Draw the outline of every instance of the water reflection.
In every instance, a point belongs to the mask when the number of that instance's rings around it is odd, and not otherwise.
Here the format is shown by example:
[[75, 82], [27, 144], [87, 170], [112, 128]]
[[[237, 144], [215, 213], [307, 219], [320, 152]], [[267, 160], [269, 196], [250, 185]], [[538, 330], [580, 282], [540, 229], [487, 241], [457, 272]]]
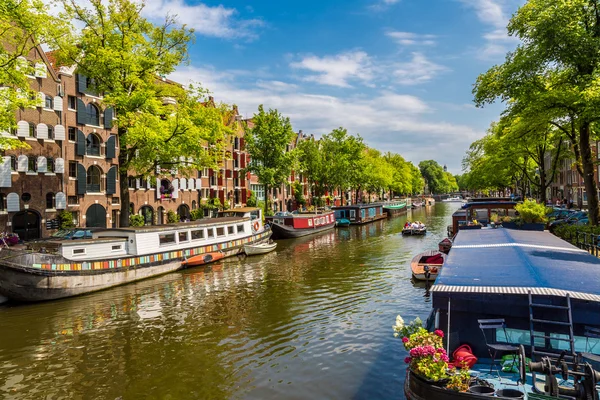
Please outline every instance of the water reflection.
[[[392, 340], [390, 327], [397, 312], [408, 318], [425, 317], [429, 306], [424, 287], [412, 283], [409, 262], [415, 254], [427, 248], [435, 248], [445, 232], [452, 210], [444, 203], [432, 209], [418, 210], [411, 215], [367, 225], [333, 230], [314, 236], [280, 242], [276, 251], [263, 256], [232, 258], [210, 267], [192, 269], [81, 297], [34, 305], [0, 305], [0, 398], [15, 399], [113, 399], [117, 398], [180, 399], [226, 399], [385, 398], [398, 397], [403, 379], [403, 354], [397, 341]], [[406, 218], [426, 220], [430, 232], [424, 238], [403, 238], [400, 233]]]

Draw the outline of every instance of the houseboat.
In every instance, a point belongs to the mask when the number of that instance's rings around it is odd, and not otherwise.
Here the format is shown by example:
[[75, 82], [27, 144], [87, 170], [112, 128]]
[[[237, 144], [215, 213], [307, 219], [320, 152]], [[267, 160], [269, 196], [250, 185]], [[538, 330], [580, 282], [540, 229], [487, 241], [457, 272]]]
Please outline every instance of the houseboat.
[[383, 208], [383, 204], [379, 203], [374, 203], [370, 204], [359, 204], [333, 207], [336, 219], [348, 219], [352, 225], [357, 225], [369, 223], [381, 219], [387, 218], [387, 215]]
[[543, 399], [557, 398], [568, 399], [598, 399], [597, 385], [600, 375], [598, 368], [600, 357], [600, 259], [548, 233], [502, 229], [460, 230], [431, 291], [432, 310], [424, 325], [428, 331], [444, 338], [439, 351], [448, 353], [450, 363], [460, 358], [470, 364], [463, 392], [446, 388], [449, 383], [447, 379], [430, 380], [417, 372], [410, 357], [404, 389], [407, 398], [412, 400], [461, 399], [483, 399], [493, 395], [502, 398]]
[[266, 222], [269, 223], [273, 232], [273, 238], [278, 239], [295, 238], [313, 234], [328, 230], [334, 228], [336, 219], [333, 211], [329, 210], [315, 213], [279, 213], [274, 216], [266, 218]]
[[404, 214], [407, 212], [407, 202], [405, 201], [390, 201], [392, 202], [387, 202], [383, 204], [383, 208], [384, 212], [386, 212], [388, 217], [391, 217], [399, 215]]
[[442, 202], [453, 202], [462, 203], [466, 201], [460, 196], [451, 196], [453, 197], [449, 197], [442, 200]]
[[516, 212], [514, 208], [517, 202], [512, 201], [508, 198], [482, 198], [480, 199], [472, 199], [467, 203], [462, 205], [460, 209], [454, 212], [452, 216], [452, 225], [448, 226], [448, 236], [453, 237], [459, 230], [474, 229], [478, 229], [492, 222], [492, 216], [500, 219], [507, 216], [516, 217]]
[[183, 262], [197, 255], [219, 252], [225, 257], [243, 253], [244, 245], [267, 242], [272, 231], [263, 227], [261, 210], [257, 208], [241, 208], [221, 212], [219, 217], [179, 224], [109, 229], [94, 231], [91, 240], [50, 240], [31, 243], [27, 250], [2, 249], [0, 260], [0, 295], [19, 301], [40, 301], [57, 299], [91, 292], [167, 273], [184, 268]]

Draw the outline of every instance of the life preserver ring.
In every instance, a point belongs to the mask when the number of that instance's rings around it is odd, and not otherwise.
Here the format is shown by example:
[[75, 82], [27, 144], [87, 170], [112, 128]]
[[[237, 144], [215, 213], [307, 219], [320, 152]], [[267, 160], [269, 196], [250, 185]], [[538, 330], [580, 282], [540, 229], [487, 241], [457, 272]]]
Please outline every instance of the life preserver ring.
[[252, 227], [255, 232], [259, 230], [260, 226], [259, 222], [258, 221], [256, 222], [252, 225]]

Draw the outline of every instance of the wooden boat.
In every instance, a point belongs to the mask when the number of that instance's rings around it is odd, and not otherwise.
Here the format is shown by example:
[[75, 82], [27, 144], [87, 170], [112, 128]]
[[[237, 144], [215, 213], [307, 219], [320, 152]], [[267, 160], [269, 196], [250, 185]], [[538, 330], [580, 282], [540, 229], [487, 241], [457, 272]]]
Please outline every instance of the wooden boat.
[[384, 203], [383, 205], [383, 209], [387, 214], [388, 217], [392, 217], [398, 215], [403, 214], [407, 212], [407, 205], [406, 201], [395, 201], [397, 202], [392, 202]]
[[421, 235], [421, 236], [426, 234], [427, 230], [426, 226], [422, 225], [424, 226], [420, 228], [416, 228], [411, 226], [405, 227], [402, 231], [402, 235]]
[[167, 273], [184, 268], [182, 261], [220, 251], [226, 257], [242, 253], [244, 245], [261, 243], [269, 240], [271, 232], [262, 225], [262, 211], [257, 208], [241, 208], [222, 212], [219, 217], [185, 223], [166, 225], [94, 230], [92, 239], [76, 240], [51, 240], [29, 243], [26, 250], [3, 248], [0, 263], [0, 295], [19, 301], [44, 301], [83, 294]]
[[206, 254], [197, 255], [183, 261], [182, 262], [182, 267], [188, 268], [208, 264], [220, 260], [224, 258], [223, 252], [211, 252]]
[[430, 250], [419, 254], [414, 257], [411, 262], [411, 269], [413, 277], [418, 280], [435, 280], [441, 270], [447, 255], [437, 250]]
[[276, 249], [277, 245], [277, 243], [272, 242], [274, 243], [264, 243], [253, 245], [245, 245], [244, 247], [244, 251], [248, 256], [253, 255], [259, 255], [268, 253]]
[[448, 238], [444, 238], [443, 240], [438, 243], [438, 247], [439, 251], [443, 253], [448, 254], [452, 246], [452, 240]]
[[335, 217], [333, 211], [324, 211], [316, 213], [299, 213], [297, 214], [285, 213], [265, 218], [270, 225], [273, 232], [273, 239], [295, 238], [322, 232], [335, 227]]
[[336, 219], [336, 221], [335, 226], [340, 227], [346, 227], [350, 226], [351, 223], [350, 220], [343, 218], [341, 219]]
[[[459, 231], [441, 272], [430, 289], [431, 311], [424, 327], [431, 332], [442, 330], [444, 335], [444, 347], [450, 358], [462, 344], [468, 344], [477, 360], [470, 368], [470, 375], [477, 378], [476, 387], [470, 387], [470, 392], [458, 392], [446, 388], [448, 381], [432, 381], [419, 376], [409, 365], [404, 386], [405, 397], [410, 400], [461, 400], [495, 398], [556, 399], [574, 400], [599, 399], [596, 384], [600, 377], [595, 360], [600, 359], [600, 347], [589, 344], [596, 340], [600, 325], [600, 259], [568, 243], [549, 233], [502, 229]], [[517, 348], [502, 354], [515, 354], [519, 362], [514, 367], [518, 372], [503, 372], [499, 355], [492, 361], [490, 353], [491, 344]], [[488, 396], [483, 395], [482, 387], [493, 387]], [[494, 343], [487, 344], [487, 334], [495, 335]], [[529, 365], [529, 372], [520, 366]], [[488, 329], [480, 328], [487, 323]]]
[[383, 210], [383, 204], [379, 203], [373, 203], [369, 204], [358, 204], [333, 207], [336, 219], [345, 219], [349, 220], [351, 225], [358, 225], [373, 222], [387, 217], [387, 213]]

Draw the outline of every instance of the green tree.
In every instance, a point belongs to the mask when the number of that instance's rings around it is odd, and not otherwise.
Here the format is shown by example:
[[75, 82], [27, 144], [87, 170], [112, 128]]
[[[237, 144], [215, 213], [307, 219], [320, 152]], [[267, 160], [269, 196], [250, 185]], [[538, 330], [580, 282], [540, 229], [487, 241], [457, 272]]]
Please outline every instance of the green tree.
[[443, 169], [436, 161], [432, 160], [426, 160], [419, 163], [419, 168], [423, 177], [429, 188], [429, 193], [447, 193], [448, 185], [447, 179]]
[[[245, 169], [257, 175], [259, 182], [265, 187], [265, 195], [268, 201], [269, 189], [284, 183], [290, 174], [295, 155], [294, 151], [285, 151], [295, 136], [289, 118], [283, 117], [277, 110], [270, 109], [266, 112], [261, 104], [247, 129], [245, 138], [246, 142], [246, 148], [251, 158], [251, 164]], [[265, 205], [265, 215], [269, 206], [266, 200]]]
[[419, 168], [410, 162], [409, 165], [411, 172], [411, 189], [410, 194], [419, 194], [423, 193], [425, 182], [424, 178]]
[[549, 118], [548, 122], [558, 128], [570, 141], [579, 173], [583, 178], [587, 195], [591, 224], [598, 225], [598, 197], [594, 169], [595, 160], [591, 148], [594, 131], [600, 119], [600, 94], [597, 83], [597, 77], [600, 72], [600, 0], [530, 0], [512, 16], [508, 26], [508, 33], [522, 40], [515, 51], [507, 54], [506, 61], [501, 65], [495, 66], [478, 78], [474, 90], [476, 105], [481, 106], [499, 99], [508, 103], [508, 109], [536, 107], [545, 111]]
[[[69, 0], [60, 0], [65, 9], [65, 18], [72, 18], [84, 27], [74, 42], [61, 42], [63, 54], [60, 60], [63, 64], [77, 66], [77, 71], [90, 79], [92, 90], [104, 95], [103, 103], [114, 109], [118, 131], [119, 160], [119, 177], [121, 204], [120, 222], [123, 227], [129, 225], [129, 195], [127, 180], [129, 172], [143, 177], [155, 172], [158, 167], [185, 173], [208, 166], [214, 166], [222, 157], [223, 139], [227, 132], [223, 123], [222, 109], [202, 105], [206, 92], [193, 86], [186, 90], [176, 83], [161, 78], [173, 72], [175, 68], [187, 60], [187, 47], [194, 32], [184, 27], [178, 27], [175, 19], [168, 15], [162, 25], [156, 25], [141, 17], [141, 11], [145, 4], [132, 0], [90, 0], [90, 9]], [[209, 150], [204, 150], [204, 144], [210, 145]]]
[[[306, 140], [300, 141], [297, 148], [298, 154], [299, 169], [306, 178], [310, 188], [311, 197], [320, 197], [324, 195], [326, 186], [326, 167], [323, 160], [323, 155], [321, 146], [321, 142], [311, 138]], [[313, 202], [311, 198], [311, 205]]]

